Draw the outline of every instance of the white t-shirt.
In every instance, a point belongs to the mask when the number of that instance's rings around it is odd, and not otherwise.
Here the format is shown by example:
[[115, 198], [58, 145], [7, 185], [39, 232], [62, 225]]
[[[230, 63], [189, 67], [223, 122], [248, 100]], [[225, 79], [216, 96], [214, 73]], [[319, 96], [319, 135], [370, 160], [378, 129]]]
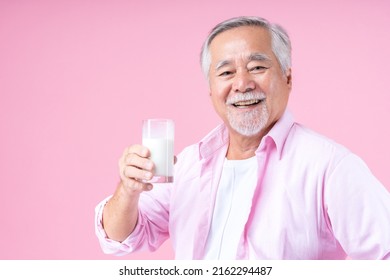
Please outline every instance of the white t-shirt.
[[222, 174], [218, 188], [210, 231], [207, 241], [205, 259], [216, 259], [231, 260], [236, 259], [237, 250], [240, 239], [246, 223], [246, 217], [243, 217], [242, 213], [246, 213], [245, 208], [250, 208], [252, 198], [256, 187], [257, 179], [257, 161], [256, 157], [252, 157], [244, 160], [231, 160], [225, 159]]

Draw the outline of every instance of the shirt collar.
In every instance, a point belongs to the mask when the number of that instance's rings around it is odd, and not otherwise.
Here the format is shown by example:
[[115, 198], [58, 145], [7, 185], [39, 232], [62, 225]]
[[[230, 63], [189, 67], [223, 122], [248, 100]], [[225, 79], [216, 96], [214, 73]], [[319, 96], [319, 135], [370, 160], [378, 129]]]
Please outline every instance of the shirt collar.
[[223, 147], [228, 143], [229, 139], [229, 133], [227, 127], [223, 124], [221, 124], [214, 129], [199, 142], [199, 157], [200, 159], [204, 159], [210, 156]]
[[276, 148], [280, 160], [281, 159], [283, 151], [284, 146], [290, 131], [294, 123], [294, 119], [292, 115], [289, 110], [285, 110], [282, 116], [275, 124], [269, 132], [263, 138], [256, 152], [257, 153], [268, 145], [269, 142], [273, 142]]
[[[277, 121], [270, 131], [264, 136], [256, 152], [257, 153], [266, 147], [270, 141], [274, 143], [280, 159], [281, 158], [285, 142], [292, 127], [294, 123], [294, 120], [292, 115], [287, 109], [283, 114], [281, 118]], [[229, 133], [227, 128], [223, 123], [214, 129], [199, 142], [199, 159], [201, 160], [206, 158], [210, 156], [216, 152], [221, 148], [227, 145], [229, 138]]]

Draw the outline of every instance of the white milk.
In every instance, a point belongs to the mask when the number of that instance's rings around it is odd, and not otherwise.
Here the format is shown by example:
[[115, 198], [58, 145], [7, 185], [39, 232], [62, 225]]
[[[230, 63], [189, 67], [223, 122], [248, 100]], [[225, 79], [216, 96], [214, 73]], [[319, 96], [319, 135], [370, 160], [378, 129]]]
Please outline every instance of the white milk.
[[173, 139], [159, 138], [143, 138], [142, 143], [145, 146], [150, 149], [151, 155], [151, 159], [155, 165], [155, 176], [171, 177], [173, 176], [174, 154], [174, 143]]

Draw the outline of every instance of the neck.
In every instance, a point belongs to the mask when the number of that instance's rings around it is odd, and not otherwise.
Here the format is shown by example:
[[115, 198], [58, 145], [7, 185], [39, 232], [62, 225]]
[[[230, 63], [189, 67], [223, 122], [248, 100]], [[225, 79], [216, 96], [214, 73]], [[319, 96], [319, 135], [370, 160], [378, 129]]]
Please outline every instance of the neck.
[[240, 160], [247, 159], [254, 156], [262, 138], [262, 135], [255, 135], [250, 137], [241, 135], [235, 132], [229, 132], [229, 145], [226, 157], [230, 160]]
[[262, 139], [270, 130], [274, 125], [276, 121], [264, 129], [259, 132], [259, 133], [252, 136], [245, 136], [238, 133], [229, 126], [229, 145], [226, 157], [230, 160], [240, 160], [247, 159], [254, 156], [256, 151], [259, 146]]

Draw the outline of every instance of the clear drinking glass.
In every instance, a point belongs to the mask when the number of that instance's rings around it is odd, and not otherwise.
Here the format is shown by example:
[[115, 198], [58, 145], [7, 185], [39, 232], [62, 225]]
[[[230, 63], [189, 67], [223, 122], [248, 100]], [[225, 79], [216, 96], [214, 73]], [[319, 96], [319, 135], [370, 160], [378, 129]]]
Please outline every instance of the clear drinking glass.
[[174, 124], [173, 120], [167, 119], [148, 119], [143, 121], [142, 140], [142, 144], [150, 150], [151, 158], [155, 165], [155, 170], [154, 177], [148, 182], [155, 183], [168, 183], [173, 182], [174, 153]]

